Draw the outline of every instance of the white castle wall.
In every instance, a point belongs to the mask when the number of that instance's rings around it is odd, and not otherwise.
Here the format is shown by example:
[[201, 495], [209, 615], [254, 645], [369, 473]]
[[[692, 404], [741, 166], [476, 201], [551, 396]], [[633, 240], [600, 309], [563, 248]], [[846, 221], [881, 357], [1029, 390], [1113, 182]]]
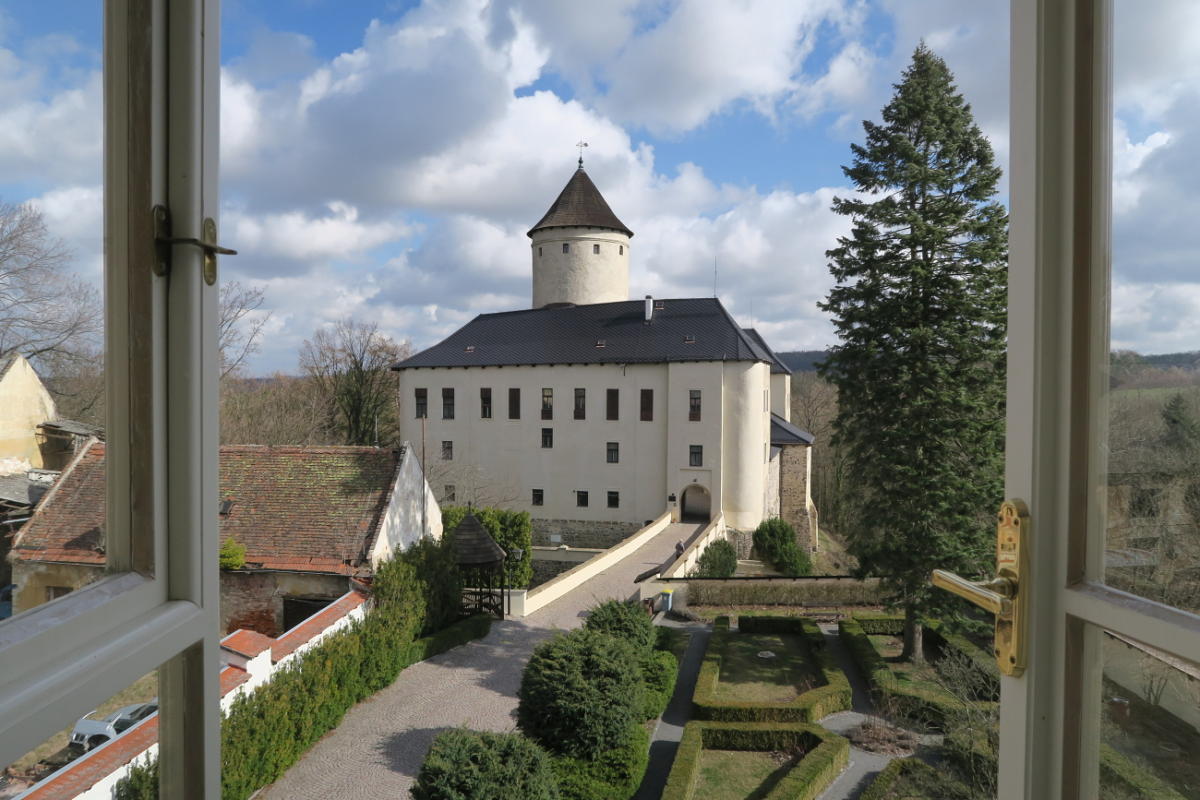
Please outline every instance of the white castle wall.
[[[580, 305], [629, 300], [629, 274], [630, 238], [623, 233], [607, 229], [584, 227], [543, 228], [532, 235], [532, 308], [539, 308], [550, 304], [569, 303]], [[569, 252], [563, 253], [564, 243]]]

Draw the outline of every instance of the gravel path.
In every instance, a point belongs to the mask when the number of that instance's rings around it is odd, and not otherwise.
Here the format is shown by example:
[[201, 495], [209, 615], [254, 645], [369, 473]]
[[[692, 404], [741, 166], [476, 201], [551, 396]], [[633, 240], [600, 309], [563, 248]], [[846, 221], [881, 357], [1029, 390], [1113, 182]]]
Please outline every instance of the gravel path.
[[324, 737], [280, 779], [257, 795], [260, 800], [332, 800], [371, 797], [405, 798], [433, 737], [443, 729], [463, 725], [479, 730], [512, 731], [515, 725], [516, 694], [523, 668], [533, 648], [556, 630], [579, 626], [586, 610], [597, 602], [611, 598], [628, 599], [635, 591], [634, 576], [664, 562], [674, 551], [676, 541], [686, 540], [698, 527], [693, 523], [670, 525], [642, 547], [574, 591], [524, 619], [495, 622], [485, 638], [451, 650], [406, 669], [394, 683], [349, 711], [339, 726]]

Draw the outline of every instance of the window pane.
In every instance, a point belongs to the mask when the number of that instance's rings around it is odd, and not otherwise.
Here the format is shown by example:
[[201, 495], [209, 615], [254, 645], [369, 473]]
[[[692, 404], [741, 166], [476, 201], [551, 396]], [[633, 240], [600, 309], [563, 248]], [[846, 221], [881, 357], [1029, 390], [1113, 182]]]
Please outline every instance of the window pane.
[[1200, 667], [1154, 650], [1131, 640], [1105, 632], [1102, 636], [1103, 661], [1101, 751], [1098, 757], [1100, 796], [1106, 800], [1148, 797], [1200, 797], [1200, 717]]
[[79, 710], [76, 722], [60, 731], [9, 765], [5, 773], [8, 782], [0, 781], [0, 798], [15, 798], [36, 785], [34, 796], [57, 797], [73, 797], [106, 780], [115, 781], [127, 774], [133, 764], [142, 764], [151, 756], [146, 750], [158, 744], [158, 690], [157, 671], [142, 677], [92, 710], [85, 708]]
[[[104, 576], [106, 570], [104, 508], [106, 485], [102, 449], [88, 453], [90, 445], [102, 437], [105, 420], [102, 291], [102, 4], [84, 3], [82, 14], [50, 15], [39, 3], [4, 6], [6, 128], [11, 144], [0, 152], [0, 620], [42, 604]], [[60, 496], [49, 518], [38, 511], [54, 486], [73, 470], [86, 486], [86, 496], [77, 501]]]
[[1200, 98], [1199, 84], [1163, 53], [1163, 43], [1155, 32], [1188, 25], [1182, 4], [1117, 2], [1115, 6], [1111, 296], [1107, 436], [1105, 581], [1114, 586], [1183, 609], [1200, 612], [1200, 358], [1200, 270], [1200, 231], [1195, 224], [1193, 167], [1199, 155], [1200, 118], [1193, 113]]
[[618, 420], [619, 416], [619, 389], [606, 389], [606, 420]]

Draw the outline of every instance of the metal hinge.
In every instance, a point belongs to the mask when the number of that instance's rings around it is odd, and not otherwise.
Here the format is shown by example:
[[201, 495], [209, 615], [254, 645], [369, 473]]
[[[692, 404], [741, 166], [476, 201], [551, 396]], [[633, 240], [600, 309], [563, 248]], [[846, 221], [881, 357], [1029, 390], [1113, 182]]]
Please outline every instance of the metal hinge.
[[236, 255], [238, 251], [216, 244], [217, 232], [216, 223], [211, 217], [205, 218], [202, 224], [202, 238], [178, 238], [172, 236], [172, 224], [170, 211], [164, 205], [156, 205], [153, 209], [153, 216], [156, 251], [154, 273], [159, 276], [170, 274], [172, 258], [172, 246], [178, 244], [187, 244], [199, 247], [203, 250], [202, 276], [207, 286], [215, 284], [217, 276], [216, 254]]

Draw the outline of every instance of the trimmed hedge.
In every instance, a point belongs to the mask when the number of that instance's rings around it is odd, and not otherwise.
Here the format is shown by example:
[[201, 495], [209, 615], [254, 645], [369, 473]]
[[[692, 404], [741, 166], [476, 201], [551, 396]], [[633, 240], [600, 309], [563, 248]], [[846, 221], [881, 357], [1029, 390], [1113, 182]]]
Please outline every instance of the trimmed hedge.
[[870, 635], [903, 635], [904, 627], [904, 617], [892, 614], [869, 612], [853, 612], [852, 617], [860, 626], [863, 632]]
[[518, 694], [517, 723], [521, 730], [553, 752], [575, 758], [597, 760], [606, 752], [627, 745], [630, 730], [642, 721], [645, 707], [643, 678], [639, 663], [639, 654], [629, 642], [599, 631], [578, 628], [539, 644], [534, 650], [523, 672]]
[[768, 605], [793, 606], [823, 606], [880, 605], [883, 601], [878, 578], [854, 579], [803, 578], [789, 581], [776, 579], [759, 581], [740, 579], [726, 581], [710, 580], [696, 580], [687, 582], [687, 603], [692, 606], [704, 605], [713, 606]]
[[523, 549], [523, 556], [519, 562], [506, 561], [510, 586], [514, 588], [528, 588], [533, 578], [532, 555], [532, 526], [530, 513], [497, 508], [469, 508], [462, 506], [447, 506], [442, 509], [443, 530], [448, 533], [453, 531], [469, 512], [473, 513], [492, 537], [507, 554], [515, 548]]
[[414, 800], [486, 800], [508, 796], [531, 800], [559, 800], [558, 784], [550, 758], [545, 751], [534, 742], [519, 734], [479, 732], [462, 729], [452, 729], [441, 733], [434, 740], [421, 766], [412, 794]]
[[1143, 800], [1184, 800], [1183, 796], [1160, 778], [1136, 764], [1107, 744], [1101, 744], [1100, 753], [1100, 783], [1118, 785], [1130, 794]]
[[826, 650], [824, 636], [815, 622], [807, 618], [745, 615], [739, 617], [739, 632], [794, 635], [801, 638], [811, 658], [820, 671], [826, 684], [801, 694], [792, 702], [777, 704], [719, 701], [714, 697], [720, 676], [723, 649], [727, 638], [740, 635], [715, 626], [698, 676], [693, 698], [693, 717], [701, 720], [737, 722], [812, 722], [836, 712], [851, 709], [852, 693], [848, 679]]
[[553, 767], [558, 778], [562, 800], [624, 800], [631, 797], [640, 786], [648, 764], [650, 735], [646, 727], [640, 724], [635, 724], [630, 727], [624, 744], [601, 753], [594, 760], [580, 759], [562, 755], [552, 757]]
[[902, 777], [916, 777], [924, 784], [937, 789], [941, 793], [929, 797], [967, 797], [970, 791], [965, 786], [954, 785], [933, 767], [915, 758], [899, 758], [891, 761], [878, 774], [865, 791], [860, 796], [859, 800], [888, 800], [892, 789]]
[[[926, 642], [940, 651], [948, 649], [955, 651], [969, 660], [971, 664], [987, 681], [989, 694], [994, 702], [998, 702], [1000, 698], [1000, 670], [994, 656], [972, 642], [966, 637], [960, 634], [948, 632], [944, 623], [938, 620], [924, 622]], [[936, 670], [938, 661], [932, 662]]]
[[662, 800], [692, 800], [699, 772], [702, 749], [757, 751], [785, 751], [798, 747], [806, 748], [805, 756], [763, 797], [767, 800], [815, 800], [847, 766], [849, 755], [849, 741], [816, 725], [799, 723], [689, 722], [685, 728], [667, 784], [661, 796]]
[[664, 712], [673, 695], [678, 675], [679, 664], [673, 653], [660, 650], [654, 650], [647, 654], [641, 663], [641, 669], [644, 686], [644, 695], [643, 716], [648, 720], [657, 718]]

